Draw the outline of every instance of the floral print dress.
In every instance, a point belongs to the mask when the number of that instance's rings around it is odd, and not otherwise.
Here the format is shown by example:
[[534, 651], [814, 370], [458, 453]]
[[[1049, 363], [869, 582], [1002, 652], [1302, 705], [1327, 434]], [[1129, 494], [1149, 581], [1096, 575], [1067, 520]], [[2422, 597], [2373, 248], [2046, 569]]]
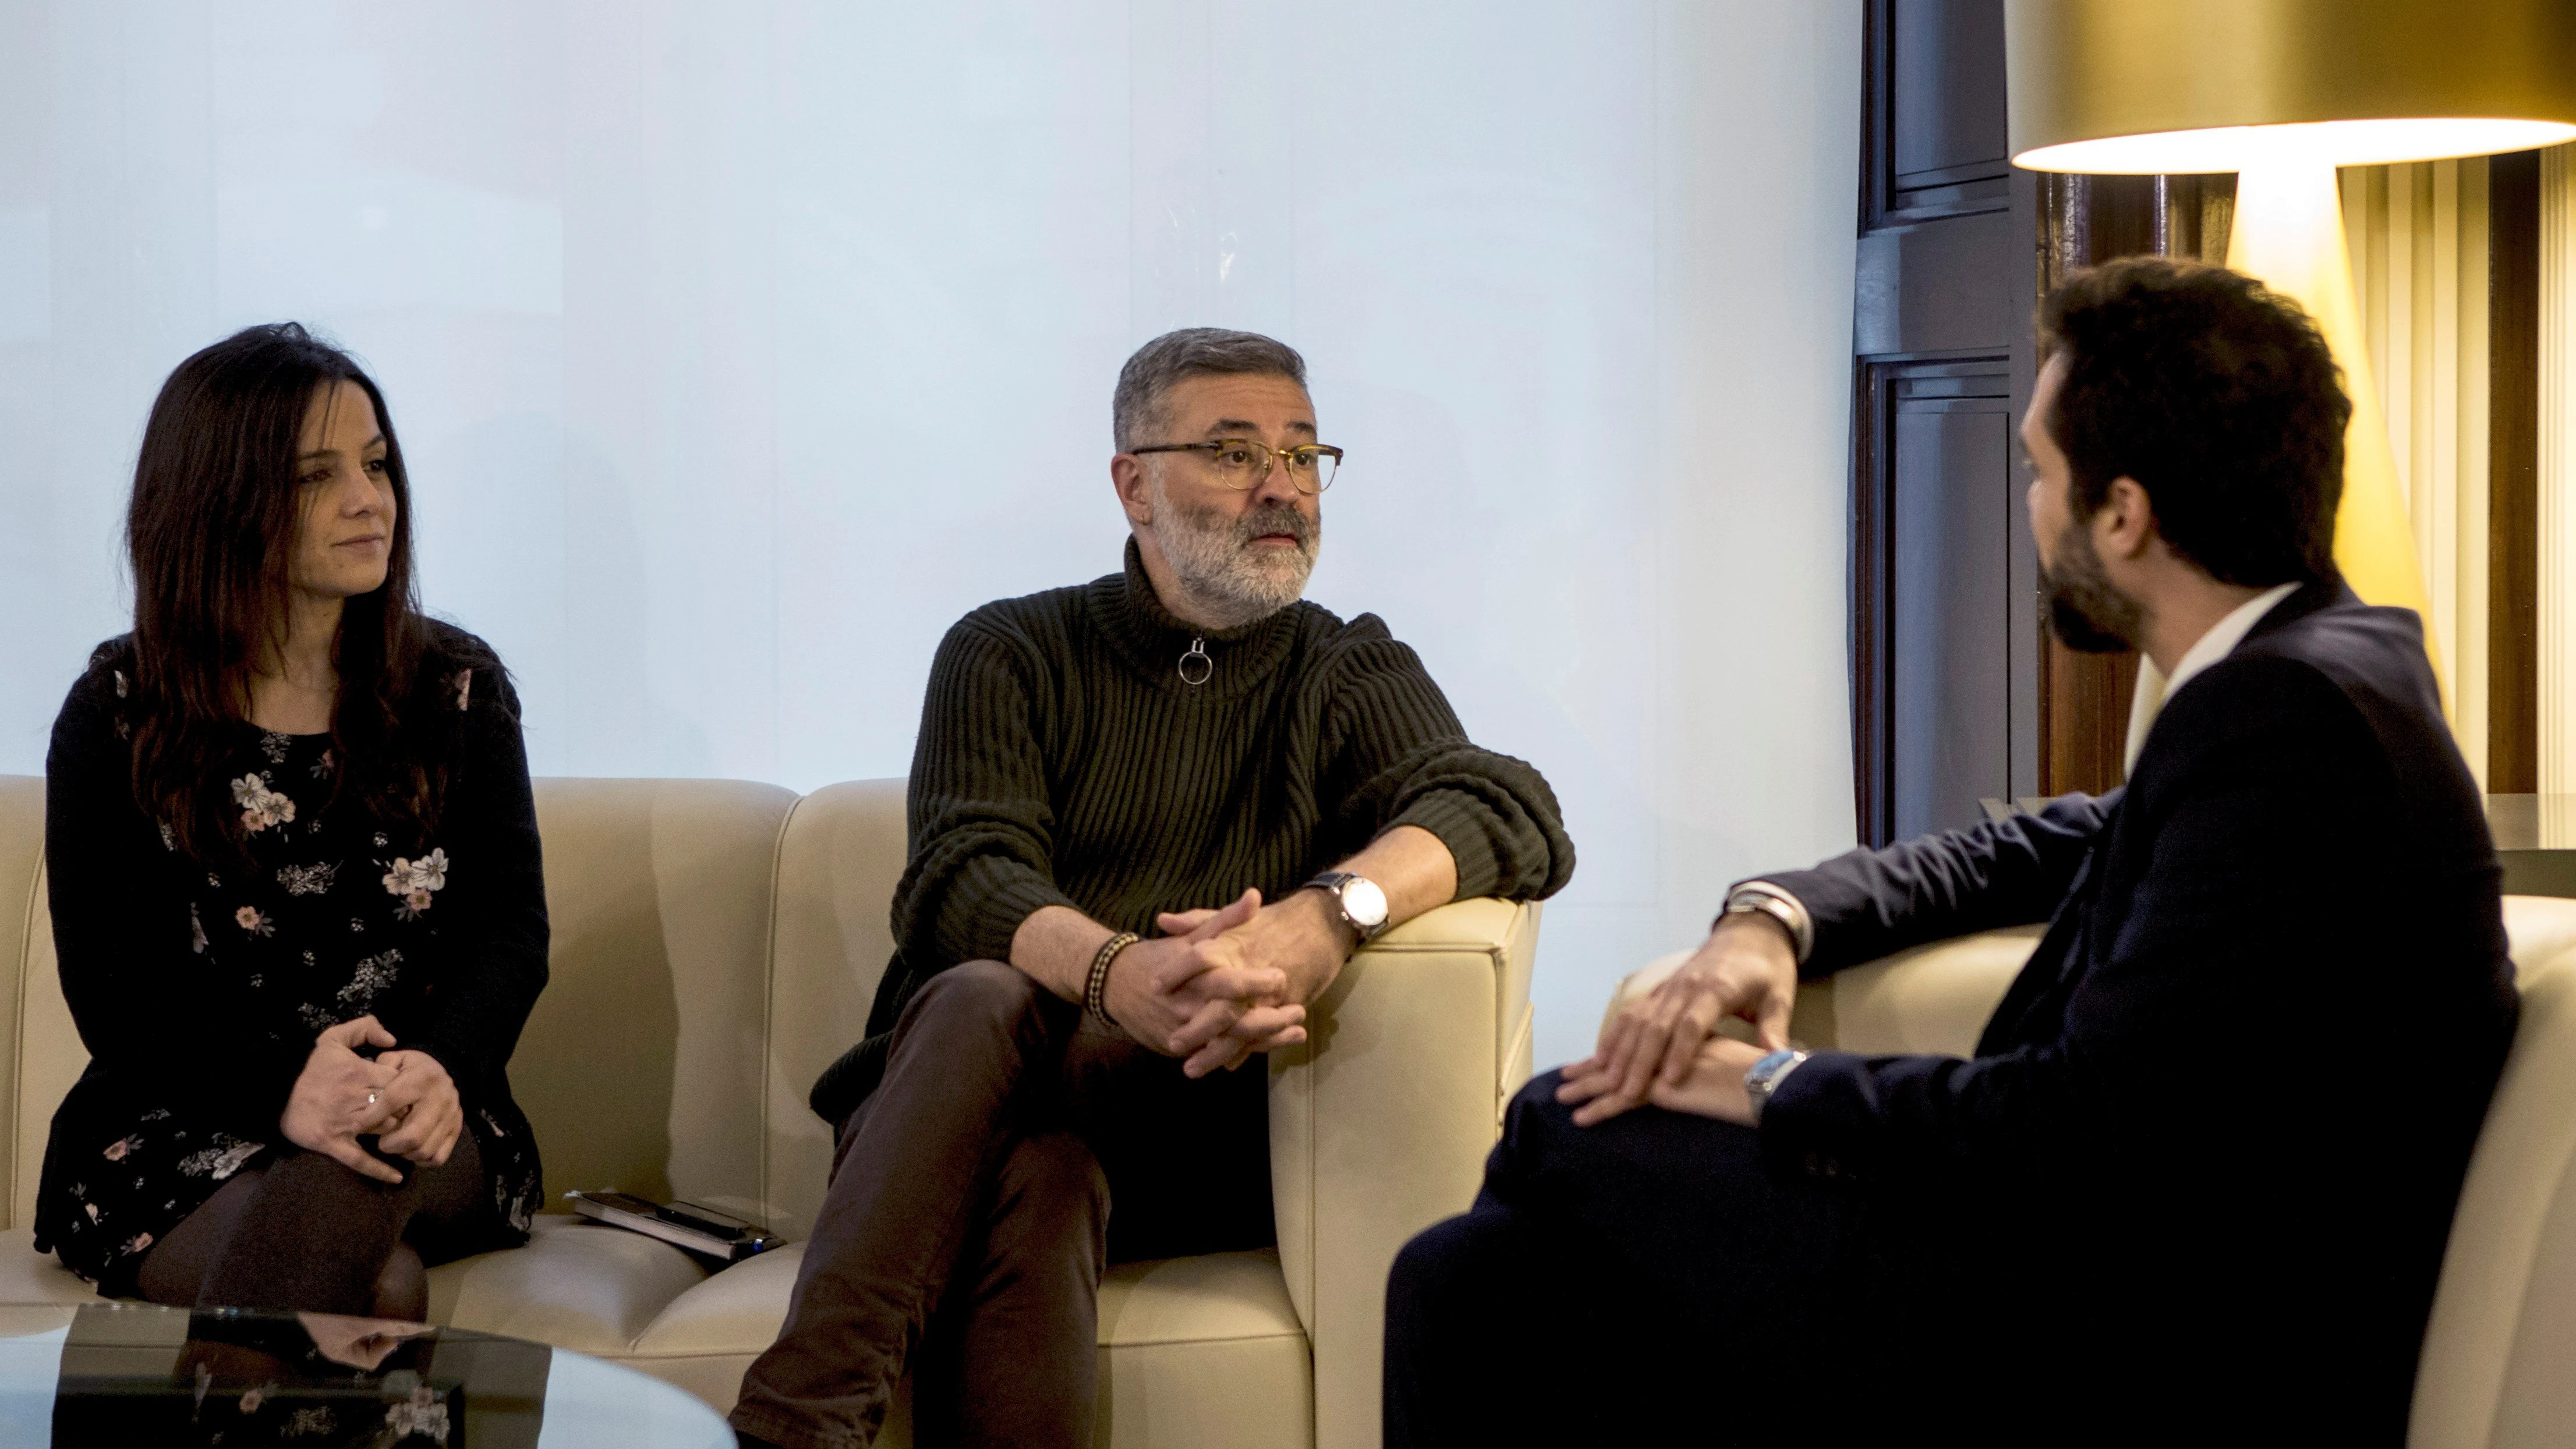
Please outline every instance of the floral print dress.
[[277, 1122], [320, 1030], [372, 1013], [404, 1047], [430, 1052], [453, 1076], [487, 1174], [489, 1213], [439, 1256], [523, 1243], [542, 1190], [535, 1140], [506, 1086], [505, 1062], [545, 975], [546, 933], [534, 818], [513, 700], [494, 668], [426, 669], [443, 719], [432, 735], [451, 754], [436, 838], [400, 839], [336, 789], [340, 771], [329, 736], [288, 736], [243, 726], [218, 784], [237, 816], [241, 853], [195, 860], [135, 804], [131, 781], [130, 652], [119, 640], [103, 647], [58, 720], [48, 764], [47, 871], [65, 996], [93, 1060], [55, 1117], [37, 1207], [37, 1243], [109, 1294], [131, 1294], [143, 1255], [233, 1176], [290, 1149]]

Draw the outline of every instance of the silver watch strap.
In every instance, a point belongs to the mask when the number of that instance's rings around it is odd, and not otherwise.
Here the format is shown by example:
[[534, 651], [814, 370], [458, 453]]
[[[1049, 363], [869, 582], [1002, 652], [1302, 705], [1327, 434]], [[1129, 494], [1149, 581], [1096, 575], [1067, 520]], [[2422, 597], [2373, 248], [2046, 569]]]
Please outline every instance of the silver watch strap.
[[1796, 963], [1803, 965], [1813, 952], [1814, 936], [1812, 917], [1800, 900], [1785, 890], [1767, 881], [1749, 880], [1730, 887], [1723, 911], [1729, 913], [1745, 910], [1759, 910], [1778, 919], [1791, 936]]

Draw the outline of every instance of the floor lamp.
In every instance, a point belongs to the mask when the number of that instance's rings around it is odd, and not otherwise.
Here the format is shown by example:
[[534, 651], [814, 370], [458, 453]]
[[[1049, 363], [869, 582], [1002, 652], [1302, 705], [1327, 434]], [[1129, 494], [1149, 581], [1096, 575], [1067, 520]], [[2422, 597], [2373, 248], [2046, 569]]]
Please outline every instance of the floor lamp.
[[2006, 0], [2010, 145], [2016, 165], [2035, 170], [2101, 174], [2238, 173], [2239, 181], [2227, 263], [2302, 303], [2318, 320], [2342, 369], [2355, 407], [2347, 439], [2346, 486], [2336, 528], [2336, 560], [2362, 599], [2431, 614], [2361, 327], [2342, 218], [2336, 167], [2474, 156], [2557, 144], [2576, 137], [2576, 0]]

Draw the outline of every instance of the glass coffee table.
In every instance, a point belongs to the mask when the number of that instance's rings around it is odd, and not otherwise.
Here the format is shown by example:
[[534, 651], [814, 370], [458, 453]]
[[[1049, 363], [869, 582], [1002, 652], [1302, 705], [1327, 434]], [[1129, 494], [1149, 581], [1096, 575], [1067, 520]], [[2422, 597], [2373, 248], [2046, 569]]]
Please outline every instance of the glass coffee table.
[[0, 1449], [95, 1446], [335, 1449], [731, 1449], [735, 1439], [717, 1414], [694, 1396], [643, 1374], [577, 1353], [495, 1335], [374, 1319], [167, 1308], [124, 1301], [71, 1306], [0, 1306]]

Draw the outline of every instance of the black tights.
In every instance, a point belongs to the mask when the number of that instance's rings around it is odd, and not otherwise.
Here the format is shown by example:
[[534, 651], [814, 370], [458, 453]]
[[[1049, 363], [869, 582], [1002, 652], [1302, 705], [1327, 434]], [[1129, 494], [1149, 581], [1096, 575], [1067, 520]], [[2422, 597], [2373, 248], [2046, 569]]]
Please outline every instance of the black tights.
[[323, 1155], [290, 1149], [265, 1167], [239, 1173], [152, 1248], [139, 1269], [140, 1296], [154, 1302], [181, 1307], [234, 1307], [335, 1313], [420, 1321], [427, 1313], [426, 1265], [456, 1256], [441, 1249], [479, 1204], [484, 1192], [482, 1166], [472, 1133], [462, 1131], [446, 1164], [412, 1168], [400, 1186], [369, 1179]]

